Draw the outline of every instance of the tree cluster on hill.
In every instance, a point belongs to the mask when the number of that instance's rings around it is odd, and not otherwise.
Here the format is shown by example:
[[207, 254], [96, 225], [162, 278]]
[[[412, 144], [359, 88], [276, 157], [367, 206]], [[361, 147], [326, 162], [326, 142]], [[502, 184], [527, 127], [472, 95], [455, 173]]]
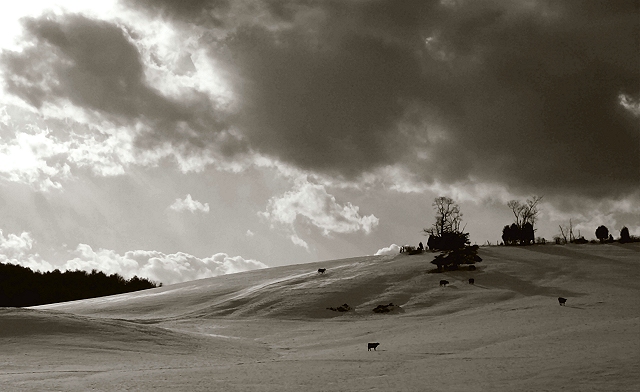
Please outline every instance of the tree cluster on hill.
[[[603, 225], [599, 225], [595, 231], [595, 235], [600, 243], [610, 243], [617, 242], [621, 243], [640, 242], [640, 237], [636, 236], [630, 235], [629, 229], [625, 226], [620, 230], [620, 236], [618, 240], [615, 240], [607, 227]], [[556, 244], [565, 244], [569, 243], [576, 244], [584, 244], [590, 242], [583, 237], [578, 230], [578, 236], [574, 236], [572, 220], [569, 220], [569, 225], [564, 227], [559, 224], [560, 234], [554, 237]], [[591, 243], [596, 243], [598, 242], [592, 239]]]
[[95, 269], [90, 273], [78, 270], [62, 272], [58, 270], [43, 273], [18, 265], [0, 263], [0, 307], [24, 307], [91, 298], [136, 291], [161, 286], [147, 279], [135, 276], [128, 280], [117, 274], [108, 275]]
[[504, 226], [502, 236], [503, 243], [506, 245], [529, 245], [535, 243], [535, 231], [534, 226], [539, 213], [538, 204], [542, 199], [542, 197], [535, 196], [531, 199], [527, 199], [524, 203], [513, 199], [506, 204], [513, 212], [515, 220], [511, 225]]
[[460, 229], [462, 218], [459, 207], [451, 198], [445, 197], [437, 197], [432, 205], [436, 211], [436, 222], [429, 228], [423, 230], [429, 237], [427, 243], [428, 249], [441, 251], [442, 253], [437, 255], [431, 263], [437, 266], [438, 271], [447, 270], [456, 270], [460, 265], [467, 264], [474, 264], [483, 260], [477, 255], [478, 245], [470, 246], [469, 233], [464, 233], [464, 229]]
[[508, 225], [504, 226], [502, 234], [502, 239], [505, 245], [528, 245], [534, 243], [535, 239], [535, 232], [532, 224], [528, 222], [521, 227], [517, 226], [516, 223], [511, 224], [511, 226]]

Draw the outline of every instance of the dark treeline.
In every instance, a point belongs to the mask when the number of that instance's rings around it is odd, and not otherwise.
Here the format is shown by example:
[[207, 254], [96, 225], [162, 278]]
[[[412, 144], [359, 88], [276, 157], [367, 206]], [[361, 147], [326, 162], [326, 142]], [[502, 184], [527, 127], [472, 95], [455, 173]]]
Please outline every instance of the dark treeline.
[[94, 270], [90, 273], [81, 270], [63, 272], [56, 270], [49, 272], [35, 272], [28, 268], [17, 265], [0, 263], [0, 307], [23, 307], [98, 297], [135, 291], [157, 287], [157, 284], [149, 280], [135, 276], [128, 280], [117, 274], [107, 275], [103, 272]]

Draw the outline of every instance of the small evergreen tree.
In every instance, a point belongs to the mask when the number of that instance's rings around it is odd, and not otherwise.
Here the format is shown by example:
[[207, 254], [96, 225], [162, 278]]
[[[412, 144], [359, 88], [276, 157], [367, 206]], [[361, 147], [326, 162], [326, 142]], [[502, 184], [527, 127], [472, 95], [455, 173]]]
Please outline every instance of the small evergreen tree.
[[620, 234], [620, 238], [619, 242], [622, 243], [626, 243], [631, 242], [631, 238], [630, 236], [629, 229], [625, 226], [621, 229]]
[[460, 265], [469, 264], [474, 264], [483, 261], [481, 257], [477, 255], [478, 245], [472, 245], [474, 246], [469, 246], [442, 253], [434, 258], [434, 259], [431, 263], [437, 266], [438, 271], [447, 270], [457, 270]]

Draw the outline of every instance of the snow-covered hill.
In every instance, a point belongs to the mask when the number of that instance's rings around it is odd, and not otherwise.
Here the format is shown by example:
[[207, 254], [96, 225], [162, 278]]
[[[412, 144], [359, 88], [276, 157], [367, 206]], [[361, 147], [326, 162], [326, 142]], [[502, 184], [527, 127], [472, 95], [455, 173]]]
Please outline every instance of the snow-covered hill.
[[[463, 270], [431, 274], [433, 254], [364, 257], [265, 269], [183, 283], [135, 293], [22, 309], [0, 309], [0, 383], [7, 390], [110, 390], [334, 391], [445, 391], [636, 390], [640, 381], [640, 250], [639, 244], [584, 245], [480, 248], [482, 260], [476, 271]], [[373, 313], [375, 306], [392, 303], [400, 306], [387, 313]], [[326, 309], [346, 303], [353, 309], [345, 313]], [[377, 351], [367, 351], [367, 342], [381, 342]], [[558, 306], [559, 295], [568, 299], [566, 306]], [[451, 282], [445, 288], [438, 285], [441, 278]], [[327, 268], [326, 274], [318, 274], [317, 268]]]

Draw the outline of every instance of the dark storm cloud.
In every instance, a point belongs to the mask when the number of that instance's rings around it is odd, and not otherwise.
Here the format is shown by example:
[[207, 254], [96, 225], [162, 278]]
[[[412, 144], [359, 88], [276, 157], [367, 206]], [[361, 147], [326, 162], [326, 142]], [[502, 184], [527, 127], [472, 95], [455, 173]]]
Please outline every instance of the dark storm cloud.
[[333, 170], [343, 174], [357, 174], [373, 165], [392, 162], [387, 140], [403, 110], [402, 97], [409, 95], [414, 88], [408, 75], [419, 75], [420, 69], [410, 54], [392, 45], [381, 45], [377, 39], [365, 36], [340, 37], [340, 41], [324, 48], [310, 49], [305, 39], [296, 32], [279, 35], [286, 43], [282, 44], [265, 29], [256, 27], [243, 27], [226, 41], [227, 48], [234, 58], [229, 59], [245, 80], [236, 86], [244, 107], [235, 121], [250, 135], [252, 143], [264, 151], [308, 169]]
[[[471, 177], [506, 184], [516, 192], [605, 194], [624, 193], [640, 185], [640, 145], [638, 119], [620, 105], [620, 93], [639, 97], [639, 6], [633, 2], [529, 2], [451, 1], [383, 2], [379, 1], [329, 2], [266, 2], [274, 20], [271, 25], [242, 22], [212, 48], [212, 56], [226, 64], [242, 108], [236, 122], [256, 149], [305, 168], [352, 177], [385, 164], [400, 162], [428, 181], [462, 181]], [[424, 159], [412, 159], [421, 153]]]
[[[179, 1], [121, 0], [124, 4], [178, 21], [178, 27], [190, 22], [211, 29], [201, 39], [234, 95], [233, 113], [225, 113], [224, 121], [241, 133], [252, 149], [306, 169], [352, 179], [388, 164], [401, 164], [426, 182], [486, 181], [504, 184], [515, 192], [545, 194], [578, 194], [595, 197], [626, 193], [640, 186], [640, 127], [638, 118], [620, 104], [620, 94], [640, 98], [640, 14], [638, 2], [551, 1], [310, 1]], [[205, 146], [212, 142], [211, 128], [220, 129], [221, 113], [212, 113], [213, 104], [205, 98], [174, 102], [146, 85], [138, 52], [117, 26], [69, 15], [61, 20], [31, 19], [25, 25], [36, 41], [35, 48], [2, 56], [5, 69], [9, 71], [9, 89], [35, 105], [59, 97], [124, 118], [151, 118], [159, 123], [158, 137], [178, 140], [187, 136], [174, 130], [177, 120], [189, 122], [192, 140]], [[229, 154], [243, 147], [241, 143], [228, 147]]]
[[[108, 22], [93, 20], [81, 15], [68, 14], [59, 17], [47, 15], [37, 18], [27, 18], [23, 20], [26, 37], [33, 45], [26, 46], [22, 52], [4, 51], [0, 57], [0, 66], [4, 68], [6, 89], [39, 109], [45, 102], [55, 102], [60, 99], [67, 99], [77, 106], [99, 112], [118, 124], [132, 124], [140, 120], [167, 138], [190, 144], [202, 144], [202, 140], [221, 128], [221, 124], [214, 117], [211, 109], [212, 103], [206, 95], [193, 90], [178, 99], [166, 97], [146, 83], [142, 61], [138, 50], [119, 26]], [[187, 124], [189, 128], [200, 133], [196, 139], [187, 132], [178, 133], [179, 124]], [[139, 143], [151, 143], [152, 139], [141, 139]]]
[[640, 86], [640, 58], [638, 5], [630, 2], [616, 4], [588, 2], [568, 2], [561, 6], [522, 13], [512, 10], [478, 9], [459, 19], [455, 18], [442, 26], [443, 43], [457, 56], [476, 56], [479, 63], [466, 75], [459, 75], [467, 84], [467, 93], [460, 91], [460, 103], [465, 115], [453, 119], [452, 129], [460, 138], [456, 148], [472, 156], [476, 174], [485, 178], [492, 176], [481, 171], [494, 172], [493, 179], [530, 190], [584, 192], [593, 196], [632, 190], [640, 184], [640, 147], [638, 118], [625, 111], [619, 104], [619, 94], [626, 93], [638, 97]]
[[433, 2], [405, 2], [387, 10], [377, 2], [364, 7], [359, 3], [331, 2], [268, 2], [266, 9], [273, 12], [271, 26], [245, 23], [238, 26], [212, 49], [212, 56], [219, 59], [238, 77], [232, 81], [243, 108], [234, 122], [248, 135], [254, 148], [293, 163], [300, 167], [353, 178], [367, 170], [394, 162], [407, 141], [397, 136], [398, 124], [412, 100], [424, 93], [440, 96], [448, 94], [440, 80], [423, 80], [420, 48], [424, 45], [420, 34], [414, 34], [421, 17], [427, 17]]

